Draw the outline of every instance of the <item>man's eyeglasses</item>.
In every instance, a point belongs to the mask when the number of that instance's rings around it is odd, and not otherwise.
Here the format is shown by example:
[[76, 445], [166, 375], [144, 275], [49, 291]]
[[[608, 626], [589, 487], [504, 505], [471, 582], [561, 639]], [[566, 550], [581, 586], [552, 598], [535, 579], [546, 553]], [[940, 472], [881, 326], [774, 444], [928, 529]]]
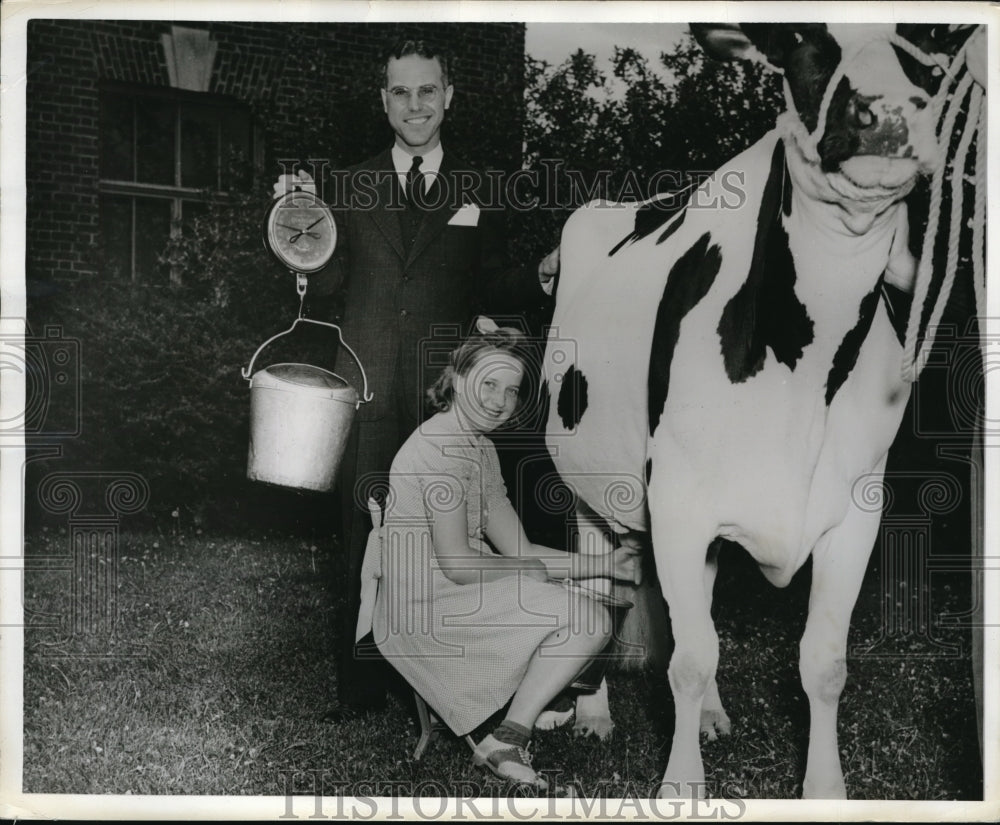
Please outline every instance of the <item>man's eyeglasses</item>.
[[422, 86], [415, 90], [403, 86], [396, 86], [390, 89], [388, 93], [394, 102], [401, 104], [405, 104], [409, 102], [414, 92], [415, 91], [420, 102], [425, 103], [430, 103], [435, 101], [440, 93], [440, 89], [435, 85], [428, 84]]

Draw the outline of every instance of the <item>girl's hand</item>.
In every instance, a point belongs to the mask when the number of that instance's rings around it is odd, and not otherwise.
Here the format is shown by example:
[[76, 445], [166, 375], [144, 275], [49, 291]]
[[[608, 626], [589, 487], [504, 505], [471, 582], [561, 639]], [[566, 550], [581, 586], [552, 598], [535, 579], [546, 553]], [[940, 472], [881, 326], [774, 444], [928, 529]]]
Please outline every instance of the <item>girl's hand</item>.
[[[546, 567], [540, 560], [528, 557], [522, 558], [501, 557], [501, 558], [486, 556], [486, 562], [465, 579], [457, 582], [463, 584], [476, 584], [486, 581], [492, 582], [511, 577], [523, 576], [524, 578], [546, 583], [550, 581], [549, 575]], [[455, 582], [454, 576], [448, 576]]]
[[540, 560], [536, 559], [526, 558], [524, 561], [524, 565], [519, 572], [523, 573], [524, 577], [544, 583], [549, 582], [549, 575], [546, 567]]
[[617, 579], [631, 582], [636, 585], [641, 584], [642, 572], [640, 550], [637, 546], [624, 545], [614, 550], [611, 556], [612, 576]]

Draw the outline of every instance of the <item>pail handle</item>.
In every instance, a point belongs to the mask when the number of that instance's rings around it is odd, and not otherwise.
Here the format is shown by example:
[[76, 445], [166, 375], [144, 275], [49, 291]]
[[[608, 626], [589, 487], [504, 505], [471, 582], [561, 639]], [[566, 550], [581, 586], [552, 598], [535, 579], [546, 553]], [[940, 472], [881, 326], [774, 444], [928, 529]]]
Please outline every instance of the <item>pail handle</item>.
[[360, 359], [350, 346], [344, 341], [341, 330], [338, 325], [327, 322], [318, 321], [299, 316], [288, 329], [276, 334], [261, 344], [253, 355], [249, 366], [242, 370], [242, 377], [249, 381], [253, 374], [253, 365], [260, 352], [269, 344], [278, 338], [291, 333], [296, 327], [299, 322], [304, 322], [332, 328], [337, 331], [339, 341], [341, 346], [349, 352], [359, 366], [363, 381], [363, 392], [359, 404], [370, 402], [374, 396], [369, 392], [366, 373]]

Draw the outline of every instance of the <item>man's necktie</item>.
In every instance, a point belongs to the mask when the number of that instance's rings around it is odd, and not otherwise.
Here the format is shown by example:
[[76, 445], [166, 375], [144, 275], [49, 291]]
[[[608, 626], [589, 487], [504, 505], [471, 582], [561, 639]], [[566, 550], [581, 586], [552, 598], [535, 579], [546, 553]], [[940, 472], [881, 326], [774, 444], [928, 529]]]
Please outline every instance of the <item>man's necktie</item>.
[[412, 160], [412, 164], [406, 175], [406, 195], [411, 204], [419, 208], [423, 208], [424, 198], [424, 176], [420, 171], [420, 167], [422, 160], [422, 156], [414, 156]]

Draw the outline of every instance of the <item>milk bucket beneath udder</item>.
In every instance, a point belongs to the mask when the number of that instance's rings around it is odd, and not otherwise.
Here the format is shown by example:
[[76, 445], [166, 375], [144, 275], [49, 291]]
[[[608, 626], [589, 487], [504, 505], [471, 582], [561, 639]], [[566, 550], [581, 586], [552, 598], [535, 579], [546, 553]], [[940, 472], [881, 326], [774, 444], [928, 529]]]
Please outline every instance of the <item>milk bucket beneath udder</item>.
[[[366, 379], [363, 399], [354, 387], [339, 376], [320, 367], [298, 363], [279, 363], [259, 370], [250, 377], [251, 410], [247, 476], [250, 480], [315, 491], [333, 490], [356, 410], [361, 402], [370, 400]], [[249, 375], [257, 355], [273, 338], [260, 347], [244, 373], [245, 378]], [[342, 346], [357, 360], [357, 356], [341, 341]], [[337, 327], [323, 322], [310, 321], [319, 324]]]

